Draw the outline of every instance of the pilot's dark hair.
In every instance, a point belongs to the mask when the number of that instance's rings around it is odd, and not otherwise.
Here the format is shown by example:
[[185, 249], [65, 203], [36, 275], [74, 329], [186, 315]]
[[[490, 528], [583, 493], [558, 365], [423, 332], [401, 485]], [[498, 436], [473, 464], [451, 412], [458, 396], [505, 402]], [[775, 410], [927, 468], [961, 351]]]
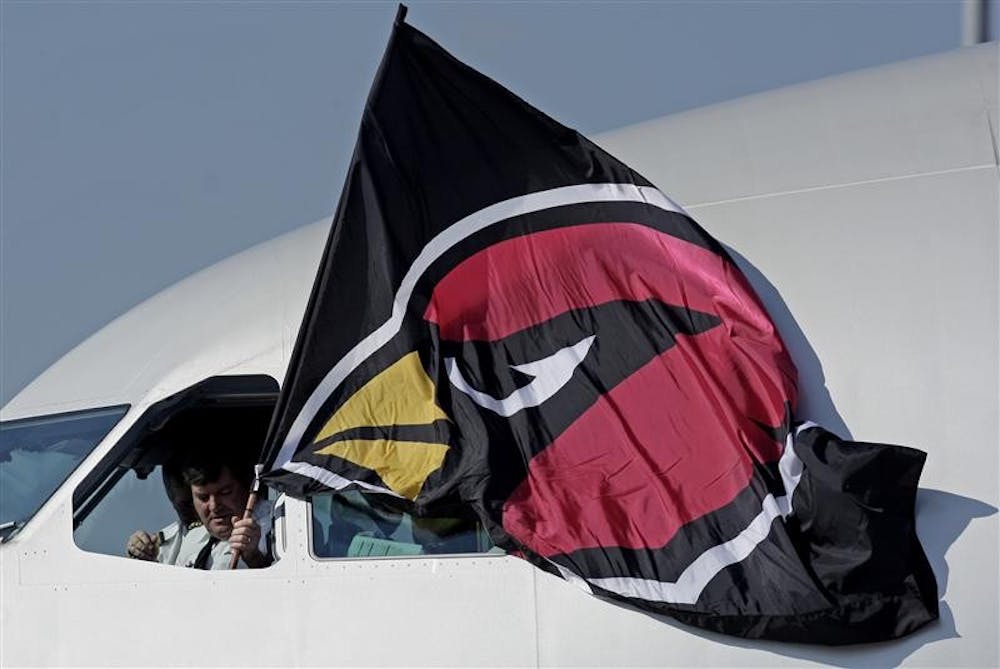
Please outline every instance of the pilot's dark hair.
[[181, 522], [186, 525], [198, 520], [198, 516], [194, 508], [190, 486], [183, 478], [181, 463], [175, 460], [164, 463], [162, 470], [163, 481], [167, 495]]
[[188, 486], [195, 485], [199, 486], [214, 483], [222, 477], [223, 469], [228, 469], [234, 478], [248, 488], [253, 478], [252, 466], [242, 462], [243, 458], [236, 458], [218, 449], [198, 449], [189, 456], [182, 470], [182, 476], [184, 481]]

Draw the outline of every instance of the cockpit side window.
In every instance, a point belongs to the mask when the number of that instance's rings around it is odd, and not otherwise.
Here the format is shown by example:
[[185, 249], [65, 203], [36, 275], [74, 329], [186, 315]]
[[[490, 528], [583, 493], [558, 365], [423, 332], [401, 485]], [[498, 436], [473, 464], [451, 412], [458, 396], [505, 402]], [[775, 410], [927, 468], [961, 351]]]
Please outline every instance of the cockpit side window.
[[342, 492], [317, 495], [311, 499], [312, 519], [312, 554], [318, 558], [363, 558], [498, 552], [479, 522], [468, 518], [452, 517], [418, 517], [394, 506], [380, 496], [363, 494], [355, 489]]
[[153, 473], [140, 478], [134, 470], [124, 471], [99, 504], [80, 523], [74, 532], [74, 540], [77, 546], [86, 551], [111, 555], [125, 555], [126, 538], [137, 528], [151, 528], [151, 532], [161, 531], [178, 522], [178, 518], [164, 493], [164, 488], [161, 482], [162, 468], [158, 466]]
[[0, 529], [4, 538], [9, 536], [28, 521], [77, 466], [85, 459], [127, 412], [128, 406], [111, 407], [22, 419], [0, 423]]

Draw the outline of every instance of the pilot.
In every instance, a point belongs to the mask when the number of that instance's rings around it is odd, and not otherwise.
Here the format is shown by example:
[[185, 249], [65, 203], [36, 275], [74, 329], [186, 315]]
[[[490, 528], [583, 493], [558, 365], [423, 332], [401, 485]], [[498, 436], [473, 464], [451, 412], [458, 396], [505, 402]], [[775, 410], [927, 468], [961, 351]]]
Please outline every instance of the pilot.
[[[153, 535], [140, 530], [132, 534], [127, 543], [127, 555], [132, 558], [202, 569], [228, 569], [234, 549], [241, 551], [237, 568], [257, 568], [269, 566], [272, 562], [266, 538], [270, 535], [273, 504], [266, 500], [258, 500], [250, 519], [242, 519], [250, 488], [250, 475], [243, 475], [244, 468], [230, 466], [215, 456], [196, 456], [182, 469], [182, 479], [187, 487], [197, 520], [186, 524], [184, 518]], [[181, 511], [184, 500], [176, 501], [174, 495], [170, 495], [175, 508]], [[172, 486], [167, 483], [168, 495]], [[165, 471], [165, 482], [170, 480]]]

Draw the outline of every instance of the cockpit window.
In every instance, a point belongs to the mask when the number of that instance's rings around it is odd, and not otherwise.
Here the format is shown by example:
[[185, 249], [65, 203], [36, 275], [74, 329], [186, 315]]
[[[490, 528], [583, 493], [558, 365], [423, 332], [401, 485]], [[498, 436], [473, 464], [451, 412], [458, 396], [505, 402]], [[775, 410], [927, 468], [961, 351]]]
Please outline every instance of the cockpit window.
[[312, 516], [312, 552], [316, 558], [343, 558], [388, 557], [410, 555], [479, 553], [503, 552], [493, 546], [487, 533], [479, 522], [471, 519], [444, 517], [418, 517], [387, 505], [380, 496], [363, 494], [355, 489], [339, 493], [318, 494], [311, 498]]
[[29, 520], [67, 477], [110, 431], [127, 412], [128, 405], [0, 422], [0, 526], [3, 536], [7, 536]]
[[[278, 392], [278, 383], [265, 375], [213, 376], [150, 405], [77, 487], [73, 496], [73, 541], [80, 550], [148, 562], [201, 569], [228, 569], [234, 553], [228, 540], [233, 530], [232, 517], [244, 515], [251, 483]], [[277, 513], [266, 488], [260, 490], [253, 513], [253, 533], [259, 533], [256, 552], [243, 551], [237, 567], [259, 568], [268, 566], [275, 559], [273, 523]]]

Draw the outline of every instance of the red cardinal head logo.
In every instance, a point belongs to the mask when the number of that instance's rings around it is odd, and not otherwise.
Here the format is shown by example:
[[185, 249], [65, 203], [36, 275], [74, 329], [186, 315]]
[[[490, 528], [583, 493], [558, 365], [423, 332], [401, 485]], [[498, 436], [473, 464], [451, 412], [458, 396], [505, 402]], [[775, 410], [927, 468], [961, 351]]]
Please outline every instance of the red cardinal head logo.
[[781, 427], [795, 398], [795, 372], [774, 327], [739, 271], [715, 243], [652, 222], [647, 211], [610, 204], [595, 208], [539, 212], [535, 220], [513, 219], [460, 239], [414, 281], [406, 327], [362, 362], [344, 388], [346, 396], [314, 438], [314, 455], [336, 458], [346, 479], [425, 504], [446, 494], [479, 504], [512, 543], [556, 562], [586, 560], [587, 551], [661, 553], [685, 526], [727, 509], [760, 470], [781, 456]]

